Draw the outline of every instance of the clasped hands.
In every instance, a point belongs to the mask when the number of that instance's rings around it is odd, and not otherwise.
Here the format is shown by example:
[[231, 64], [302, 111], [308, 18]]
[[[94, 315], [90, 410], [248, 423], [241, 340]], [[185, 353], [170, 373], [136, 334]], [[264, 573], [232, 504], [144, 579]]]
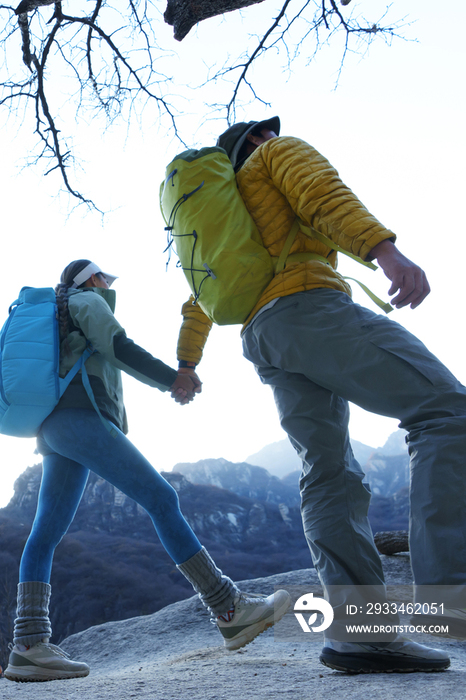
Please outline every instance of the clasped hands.
[[201, 393], [202, 389], [202, 383], [193, 368], [180, 368], [178, 371], [178, 376], [170, 389], [172, 398], [179, 404], [184, 405], [192, 401], [197, 393]]

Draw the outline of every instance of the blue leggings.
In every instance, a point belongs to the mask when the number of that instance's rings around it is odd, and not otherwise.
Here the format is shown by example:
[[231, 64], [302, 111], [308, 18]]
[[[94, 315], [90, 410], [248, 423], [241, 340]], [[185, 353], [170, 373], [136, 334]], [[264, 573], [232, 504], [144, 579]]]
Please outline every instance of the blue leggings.
[[119, 430], [116, 438], [111, 436], [94, 410], [69, 408], [52, 413], [43, 424], [38, 440], [38, 450], [43, 456], [43, 473], [35, 519], [21, 559], [20, 572], [20, 582], [37, 581], [49, 583], [54, 552], [56, 547], [66, 533], [74, 517], [80, 502], [91, 470], [109, 482], [143, 507], [150, 515], [157, 533], [168, 554], [176, 564], [184, 563], [201, 549], [201, 545], [180, 511], [177, 493], [172, 487], [151, 465], [124, 435]]

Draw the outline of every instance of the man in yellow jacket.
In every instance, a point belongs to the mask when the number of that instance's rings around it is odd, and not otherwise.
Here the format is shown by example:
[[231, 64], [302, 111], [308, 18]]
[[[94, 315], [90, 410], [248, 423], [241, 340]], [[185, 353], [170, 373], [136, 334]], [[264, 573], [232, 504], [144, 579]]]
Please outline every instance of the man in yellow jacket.
[[[254, 364], [262, 382], [272, 387], [282, 426], [304, 463], [300, 483], [304, 529], [316, 570], [335, 612], [335, 620], [327, 634], [320, 661], [333, 668], [355, 672], [411, 670], [430, 671], [449, 667], [447, 654], [397, 637], [401, 629], [396, 609], [391, 608], [384, 619], [364, 618], [364, 623], [380, 622], [389, 626], [388, 637], [348, 638], [346, 606], [356, 602], [364, 615], [365, 589], [371, 600], [386, 601], [383, 574], [367, 515], [371, 493], [351, 449], [348, 431], [349, 401], [375, 413], [398, 418], [408, 434], [412, 476], [411, 495], [410, 550], [417, 597], [424, 615], [412, 617], [413, 622], [449, 624], [450, 633], [466, 637], [466, 511], [464, 507], [466, 436], [466, 390], [420, 341], [396, 323], [352, 302], [350, 288], [336, 270], [336, 252], [321, 237], [366, 261], [375, 259], [391, 282], [392, 305], [417, 307], [430, 291], [424, 271], [400, 253], [394, 244], [395, 235], [380, 224], [341, 180], [332, 165], [310, 145], [294, 137], [279, 137], [280, 123], [278, 117], [263, 122], [237, 123], [219, 137], [217, 145], [225, 149], [235, 167], [239, 191], [272, 258], [279, 256], [296, 217], [322, 235], [319, 240], [298, 231], [284, 270], [276, 274], [250, 312], [242, 331], [244, 356]], [[211, 324], [198, 305], [185, 303], [178, 347], [179, 365], [197, 381], [196, 371]], [[297, 260], [293, 253], [313, 253], [321, 258]]]

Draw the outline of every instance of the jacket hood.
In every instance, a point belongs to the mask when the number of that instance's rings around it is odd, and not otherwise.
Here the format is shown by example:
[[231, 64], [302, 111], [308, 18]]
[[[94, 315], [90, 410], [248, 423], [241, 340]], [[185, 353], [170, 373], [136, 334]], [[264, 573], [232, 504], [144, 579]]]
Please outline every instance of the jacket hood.
[[258, 122], [252, 121], [247, 123], [241, 122], [235, 124], [224, 132], [218, 139], [216, 145], [224, 149], [231, 161], [235, 170], [240, 168], [245, 159], [238, 161], [238, 156], [242, 146], [246, 140], [248, 134], [257, 129], [267, 128], [279, 135], [280, 131], [280, 118], [277, 116], [270, 119]]

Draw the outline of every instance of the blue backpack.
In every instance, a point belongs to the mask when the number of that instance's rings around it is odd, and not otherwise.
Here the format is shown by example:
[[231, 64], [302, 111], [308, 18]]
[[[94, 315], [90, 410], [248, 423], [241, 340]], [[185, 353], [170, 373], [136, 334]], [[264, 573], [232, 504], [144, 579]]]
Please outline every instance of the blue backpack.
[[97, 408], [84, 365], [89, 356], [94, 352], [93, 347], [89, 345], [64, 379], [59, 377], [59, 359], [60, 355], [58, 321], [58, 316], [55, 293], [52, 288], [38, 288], [24, 287], [9, 309], [9, 316], [0, 333], [0, 433], [20, 437], [32, 437], [36, 436], [42, 423], [54, 408], [71, 381], [82, 367], [84, 385], [95, 408]]

